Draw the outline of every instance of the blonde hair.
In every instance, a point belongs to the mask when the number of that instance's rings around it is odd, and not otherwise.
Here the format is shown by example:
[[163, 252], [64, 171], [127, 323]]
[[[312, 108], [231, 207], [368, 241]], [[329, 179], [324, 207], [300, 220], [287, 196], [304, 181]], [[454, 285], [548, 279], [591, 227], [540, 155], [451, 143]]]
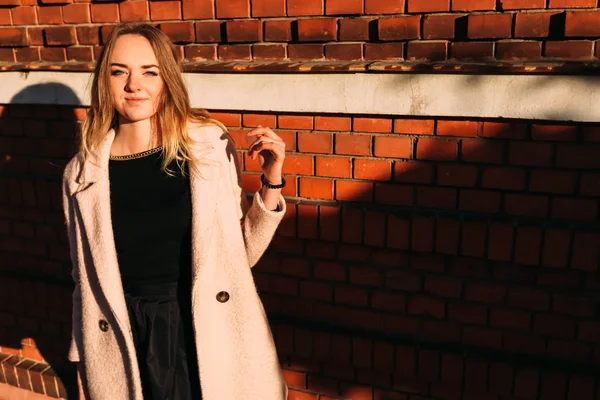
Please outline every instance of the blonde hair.
[[164, 86], [153, 122], [162, 144], [163, 162], [162, 167], [167, 173], [171, 173], [168, 167], [175, 160], [183, 172], [183, 164], [191, 159], [193, 142], [187, 131], [188, 122], [203, 124], [216, 124], [226, 131], [222, 124], [211, 118], [208, 112], [202, 109], [193, 109], [190, 104], [189, 95], [183, 79], [183, 69], [174, 45], [162, 31], [150, 25], [142, 23], [119, 24], [113, 31], [106, 42], [94, 70], [91, 92], [91, 106], [82, 124], [80, 134], [80, 151], [85, 160], [91, 155], [111, 128], [118, 128], [118, 115], [113, 105], [110, 90], [110, 58], [116, 42], [119, 37], [126, 35], [138, 35], [148, 39], [157, 59]]

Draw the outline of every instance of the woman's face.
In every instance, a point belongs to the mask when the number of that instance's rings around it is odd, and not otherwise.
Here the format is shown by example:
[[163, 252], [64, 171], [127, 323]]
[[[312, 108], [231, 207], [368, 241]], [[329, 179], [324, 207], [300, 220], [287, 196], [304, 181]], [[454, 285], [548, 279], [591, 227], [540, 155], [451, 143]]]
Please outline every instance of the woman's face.
[[164, 84], [156, 57], [149, 41], [140, 35], [127, 34], [118, 38], [113, 49], [110, 61], [110, 87], [113, 105], [119, 115], [119, 124], [132, 123], [147, 120], [153, 117], [157, 109]]

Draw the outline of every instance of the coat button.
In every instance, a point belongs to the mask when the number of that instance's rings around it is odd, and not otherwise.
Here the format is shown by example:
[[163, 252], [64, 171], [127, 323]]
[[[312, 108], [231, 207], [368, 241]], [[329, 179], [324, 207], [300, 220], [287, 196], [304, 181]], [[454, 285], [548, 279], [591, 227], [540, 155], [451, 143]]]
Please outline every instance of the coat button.
[[216, 298], [219, 302], [224, 303], [228, 301], [230, 297], [229, 293], [225, 291], [220, 291], [216, 296]]
[[99, 327], [102, 332], [107, 332], [109, 329], [109, 325], [107, 321], [105, 320], [100, 320], [99, 323]]

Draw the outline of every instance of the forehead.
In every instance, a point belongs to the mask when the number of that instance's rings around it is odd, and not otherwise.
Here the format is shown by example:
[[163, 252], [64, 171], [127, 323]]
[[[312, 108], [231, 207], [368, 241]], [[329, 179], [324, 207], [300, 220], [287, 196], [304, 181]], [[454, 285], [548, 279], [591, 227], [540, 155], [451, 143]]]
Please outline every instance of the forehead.
[[158, 64], [155, 54], [149, 41], [145, 37], [138, 35], [129, 34], [119, 37], [116, 41], [109, 61], [112, 63], [119, 63], [130, 66], [154, 64]]

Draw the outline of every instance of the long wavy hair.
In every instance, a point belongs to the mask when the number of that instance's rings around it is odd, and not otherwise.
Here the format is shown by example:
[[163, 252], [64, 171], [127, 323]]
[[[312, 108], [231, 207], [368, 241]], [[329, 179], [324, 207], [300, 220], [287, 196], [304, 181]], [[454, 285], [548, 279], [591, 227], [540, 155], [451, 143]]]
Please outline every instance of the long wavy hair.
[[183, 172], [183, 165], [191, 159], [193, 142], [187, 131], [188, 122], [203, 124], [217, 124], [226, 131], [221, 123], [211, 118], [207, 110], [191, 108], [188, 92], [183, 77], [183, 69], [174, 45], [162, 31], [150, 25], [142, 23], [127, 23], [118, 25], [112, 32], [104, 46], [94, 71], [91, 89], [91, 106], [81, 126], [79, 147], [84, 160], [92, 154], [105, 137], [111, 128], [118, 129], [118, 114], [113, 106], [109, 83], [110, 75], [110, 60], [117, 39], [124, 35], [140, 35], [148, 40], [157, 58], [164, 85], [152, 123], [162, 144], [163, 161], [162, 168], [170, 175], [169, 165], [175, 160]]

